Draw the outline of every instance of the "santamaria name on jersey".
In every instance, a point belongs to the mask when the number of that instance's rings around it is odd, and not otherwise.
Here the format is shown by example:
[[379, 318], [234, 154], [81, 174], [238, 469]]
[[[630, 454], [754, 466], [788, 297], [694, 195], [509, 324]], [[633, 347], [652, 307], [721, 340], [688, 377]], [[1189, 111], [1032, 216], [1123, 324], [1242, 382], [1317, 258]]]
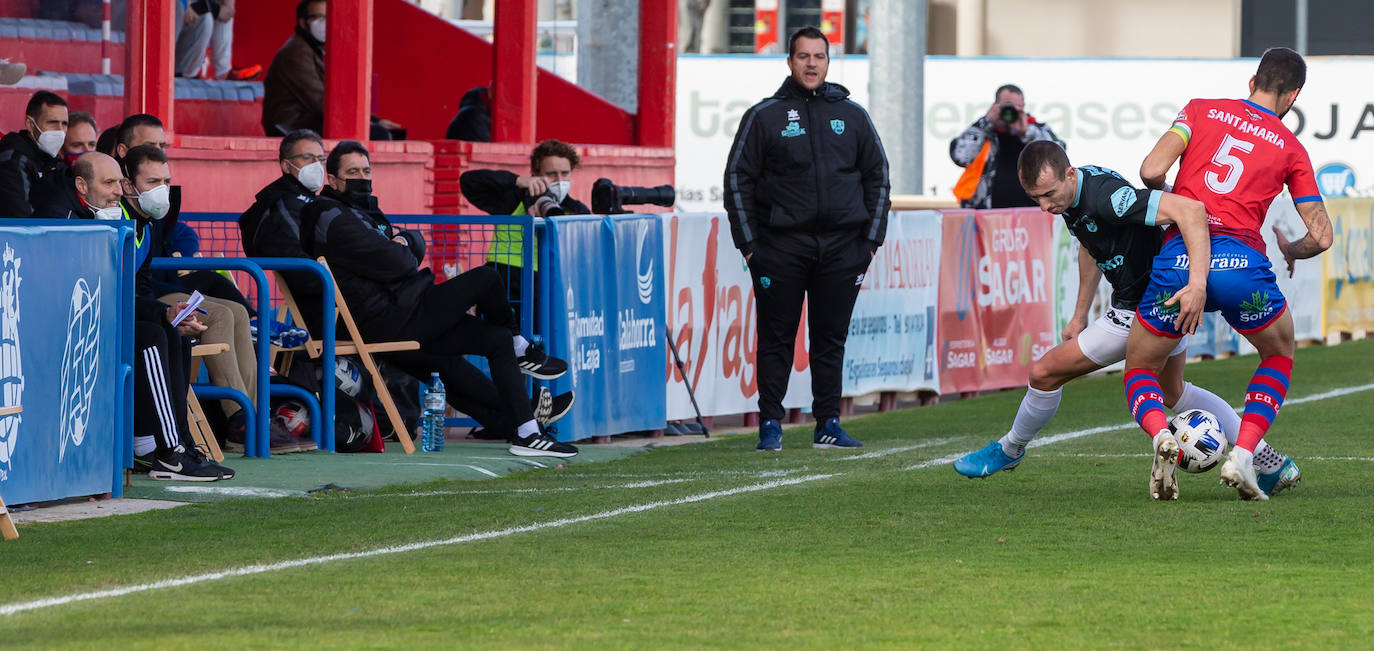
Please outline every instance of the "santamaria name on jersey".
[[1254, 135], [1282, 149], [1285, 145], [1284, 139], [1277, 134], [1263, 127], [1254, 124], [1236, 115], [1215, 108], [1208, 111], [1208, 117], [1238, 128], [1243, 133]]

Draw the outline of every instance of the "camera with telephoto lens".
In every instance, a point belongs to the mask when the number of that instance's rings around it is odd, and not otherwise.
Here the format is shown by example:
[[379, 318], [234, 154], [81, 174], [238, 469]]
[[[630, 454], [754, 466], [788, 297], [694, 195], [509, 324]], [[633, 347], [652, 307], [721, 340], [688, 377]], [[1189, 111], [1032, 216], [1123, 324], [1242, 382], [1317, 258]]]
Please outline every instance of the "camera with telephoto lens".
[[530, 206], [528, 211], [531, 216], [538, 218], [545, 218], [564, 215], [565, 211], [556, 195], [555, 195], [551, 189], [537, 197], [532, 205]]
[[675, 203], [675, 191], [672, 185], [663, 185], [652, 187], [617, 186], [608, 178], [599, 178], [593, 185], [591, 197], [593, 214], [602, 215], [621, 214], [628, 213], [622, 206], [629, 205], [651, 204], [671, 208]]
[[1008, 124], [1014, 123], [1018, 121], [1021, 115], [1021, 111], [1011, 102], [1005, 102], [1000, 106], [999, 113], [999, 118], [1001, 122]]

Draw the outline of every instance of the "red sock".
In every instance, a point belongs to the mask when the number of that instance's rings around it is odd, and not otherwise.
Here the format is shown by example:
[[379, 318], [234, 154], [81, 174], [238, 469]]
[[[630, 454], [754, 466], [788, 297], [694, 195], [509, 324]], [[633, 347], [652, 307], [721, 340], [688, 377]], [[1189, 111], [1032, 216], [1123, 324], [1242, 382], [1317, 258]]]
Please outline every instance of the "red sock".
[[1125, 373], [1124, 382], [1130, 410], [1144, 431], [1152, 438], [1169, 425], [1162, 401], [1162, 390], [1154, 374], [1147, 369], [1130, 369]]
[[1236, 446], [1252, 452], [1271, 426], [1279, 411], [1289, 387], [1293, 363], [1293, 358], [1284, 356], [1272, 356], [1264, 358], [1254, 374], [1245, 394], [1245, 406], [1237, 439]]

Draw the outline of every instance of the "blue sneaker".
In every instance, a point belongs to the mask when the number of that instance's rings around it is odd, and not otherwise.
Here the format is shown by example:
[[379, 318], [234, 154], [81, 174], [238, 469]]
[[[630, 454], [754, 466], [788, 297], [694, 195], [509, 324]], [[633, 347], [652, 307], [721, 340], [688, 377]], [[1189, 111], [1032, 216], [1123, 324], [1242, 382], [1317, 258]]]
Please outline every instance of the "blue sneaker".
[[1000, 442], [994, 440], [980, 450], [967, 454], [954, 462], [953, 467], [961, 475], [971, 478], [985, 478], [1001, 470], [1011, 471], [1015, 469], [1024, 457], [1024, 451], [1020, 457], [1013, 458], [1005, 453]]
[[1261, 490], [1269, 496], [1273, 496], [1286, 489], [1294, 486], [1299, 483], [1301, 476], [1299, 469], [1291, 458], [1286, 457], [1280, 469], [1272, 473], [1258, 473], [1257, 483]]
[[779, 420], [773, 419], [761, 421], [759, 435], [759, 442], [756, 447], [756, 451], [779, 451], [782, 446], [782, 432]]
[[829, 418], [815, 429], [813, 440], [813, 448], [823, 449], [828, 448], [855, 448], [862, 447], [863, 443], [849, 437], [840, 425], [837, 418]]

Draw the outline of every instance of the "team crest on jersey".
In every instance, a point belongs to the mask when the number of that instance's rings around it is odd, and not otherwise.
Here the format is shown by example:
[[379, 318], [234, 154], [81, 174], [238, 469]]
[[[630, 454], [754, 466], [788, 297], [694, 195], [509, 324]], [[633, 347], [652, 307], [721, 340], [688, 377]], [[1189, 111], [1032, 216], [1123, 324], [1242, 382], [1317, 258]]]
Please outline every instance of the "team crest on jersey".
[[790, 121], [799, 121], [800, 118], [798, 110], [794, 109], [789, 109], [787, 115], [787, 119]]
[[1096, 233], [1098, 229], [1097, 224], [1092, 220], [1087, 220], [1084, 224], [1084, 228], [1090, 233]]
[[1111, 202], [1114, 212], [1118, 217], [1122, 217], [1137, 200], [1137, 195], [1133, 188], [1127, 187], [1122, 187], [1111, 194]]
[[829, 121], [833, 132], [837, 135], [842, 135], [845, 130], [845, 122], [841, 119], [833, 119]]

